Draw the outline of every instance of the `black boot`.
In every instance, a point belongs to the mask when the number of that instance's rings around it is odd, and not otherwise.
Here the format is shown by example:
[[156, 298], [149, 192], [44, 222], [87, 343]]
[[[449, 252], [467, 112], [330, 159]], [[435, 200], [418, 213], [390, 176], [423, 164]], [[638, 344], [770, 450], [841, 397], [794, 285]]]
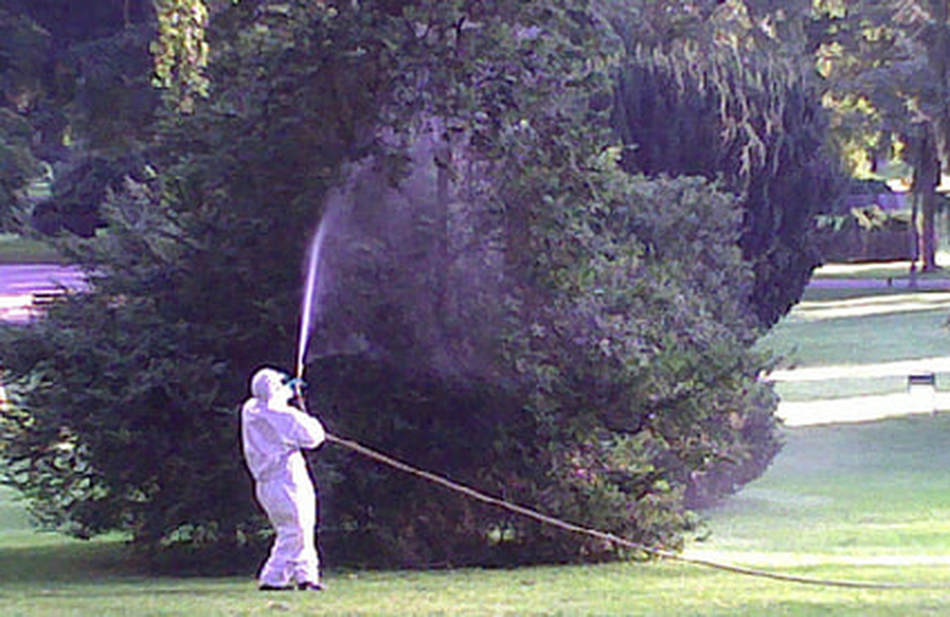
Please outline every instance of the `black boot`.
[[323, 591], [324, 589], [323, 585], [319, 583], [309, 582], [306, 582], [297, 584], [297, 589], [303, 591]]
[[294, 588], [291, 586], [277, 586], [264, 583], [260, 585], [258, 589], [261, 591], [288, 591]]

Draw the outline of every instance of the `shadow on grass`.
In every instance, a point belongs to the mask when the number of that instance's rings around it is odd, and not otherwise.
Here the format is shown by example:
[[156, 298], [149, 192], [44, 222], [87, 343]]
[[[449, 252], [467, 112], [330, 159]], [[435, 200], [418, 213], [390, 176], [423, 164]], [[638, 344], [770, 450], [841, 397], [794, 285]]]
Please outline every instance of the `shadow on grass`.
[[858, 300], [878, 298], [885, 299], [897, 299], [907, 296], [934, 296], [938, 297], [947, 294], [947, 289], [908, 288], [904, 287], [899, 288], [895, 287], [819, 287], [806, 287], [801, 301], [808, 302], [817, 302]]
[[[226, 584], [202, 584], [189, 581], [176, 585], [170, 584], [166, 581], [142, 578], [131, 578], [124, 581], [111, 580], [98, 582], [90, 581], [88, 586], [81, 582], [43, 581], [31, 586], [40, 588], [35, 592], [45, 599], [74, 599], [78, 596], [74, 584], [85, 585], [80, 594], [83, 599], [104, 598], [131, 598], [145, 596], [173, 596], [180, 599], [185, 597], [194, 598], [219, 596], [223, 593], [232, 593], [244, 585], [232, 581]], [[257, 591], [253, 579], [248, 579], [246, 585], [248, 591]], [[275, 594], [274, 598], [279, 599], [286, 594]], [[0, 600], [5, 596], [0, 590]], [[69, 585], [59, 589], [57, 585]]]
[[61, 543], [53, 543], [46, 545], [0, 547], [0, 580], [7, 582], [76, 582], [91, 581], [107, 577], [144, 575], [146, 572], [129, 559], [131, 553], [126, 543], [120, 540], [103, 541], [99, 540], [86, 542], [65, 540]]
[[[168, 551], [157, 556], [148, 555], [134, 549], [124, 539], [97, 539], [85, 541], [54, 537], [49, 543], [39, 542], [4, 546], [0, 542], [0, 582], [33, 585], [100, 583], [106, 580], [118, 582], [148, 579], [150, 585], [178, 580], [200, 578], [247, 577], [250, 582], [267, 552], [258, 551], [222, 556], [212, 550], [200, 551]], [[150, 587], [148, 593], [161, 593], [156, 588]]]
[[245, 570], [241, 576], [210, 575], [198, 567], [185, 569], [179, 572], [157, 572], [123, 540], [95, 540], [84, 542], [64, 538], [62, 542], [45, 545], [0, 547], [0, 607], [5, 599], [15, 599], [25, 594], [55, 601], [61, 599], [160, 596], [174, 596], [180, 598], [210, 597], [244, 591], [256, 593], [256, 582], [251, 569]]

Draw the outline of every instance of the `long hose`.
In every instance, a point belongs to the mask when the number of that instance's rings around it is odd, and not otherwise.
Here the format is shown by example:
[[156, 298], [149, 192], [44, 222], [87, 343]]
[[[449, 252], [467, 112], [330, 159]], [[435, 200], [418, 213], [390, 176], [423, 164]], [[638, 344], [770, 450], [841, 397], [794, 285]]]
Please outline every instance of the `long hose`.
[[327, 441], [343, 447], [388, 466], [465, 495], [471, 498], [567, 531], [589, 536], [668, 560], [681, 562], [747, 576], [763, 578], [792, 583], [829, 587], [888, 590], [950, 589], [948, 585], [909, 584], [883, 582], [879, 583], [817, 578], [791, 575], [717, 562], [705, 559], [688, 557], [669, 551], [637, 543], [613, 534], [571, 523], [489, 495], [436, 474], [419, 469], [409, 464], [367, 447], [355, 441], [327, 434]]
[[[706, 559], [684, 556], [671, 551], [645, 545], [610, 533], [569, 522], [487, 494], [434, 473], [423, 470], [352, 440], [326, 433], [326, 441], [350, 450], [377, 462], [433, 483], [476, 500], [563, 530], [596, 538], [660, 558], [742, 575], [798, 584], [829, 587], [886, 590], [919, 590], [950, 589], [950, 585], [936, 585], [911, 583], [867, 582], [797, 576], [713, 561]], [[303, 412], [309, 413], [302, 387], [302, 367], [298, 366], [298, 375], [294, 393]]]

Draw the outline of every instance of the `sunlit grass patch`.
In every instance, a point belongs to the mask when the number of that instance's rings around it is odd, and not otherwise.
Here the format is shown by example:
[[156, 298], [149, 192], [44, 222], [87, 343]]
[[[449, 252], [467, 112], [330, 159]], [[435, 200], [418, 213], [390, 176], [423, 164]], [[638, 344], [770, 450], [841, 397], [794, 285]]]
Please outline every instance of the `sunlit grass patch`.
[[[790, 402], [829, 400], [862, 396], [878, 396], [896, 393], [903, 393], [906, 389], [906, 375], [900, 376], [864, 377], [830, 377], [818, 383], [802, 380], [777, 381], [774, 388], [783, 401]], [[948, 383], [950, 375], [943, 373], [936, 378], [942, 383]]]
[[792, 322], [850, 318], [890, 314], [903, 314], [909, 312], [941, 310], [946, 311], [950, 310], [950, 292], [936, 291], [872, 294], [865, 291], [863, 295], [829, 299], [806, 299], [797, 305], [788, 320]]
[[[858, 278], [862, 279], [885, 280], [889, 278], [896, 280], [908, 279], [910, 275], [910, 262], [906, 260], [899, 261], [862, 263], [834, 263], [826, 264], [816, 269], [813, 273], [813, 278], [822, 279], [851, 279]], [[944, 269], [931, 272], [917, 272], [916, 276], [921, 279], [950, 279], [950, 272]], [[936, 258], [937, 266], [945, 266], [950, 264], [950, 253], [943, 251], [938, 251]]]
[[[842, 289], [809, 287], [804, 300], [760, 341], [760, 347], [779, 358], [778, 369], [763, 377], [775, 382], [776, 391], [781, 398], [779, 415], [791, 425], [868, 420], [899, 415], [950, 409], [950, 329], [946, 326], [950, 312], [950, 293], [944, 291], [914, 292], [883, 287]], [[919, 389], [908, 391], [908, 375], [934, 373], [937, 389], [929, 395]]]
[[0, 233], [0, 264], [31, 263], [62, 263], [62, 257], [48, 244], [40, 241], [27, 238], [14, 234]]
[[908, 581], [911, 577], [950, 584], [950, 497], [944, 472], [950, 465], [950, 451], [945, 446], [945, 437], [950, 431], [950, 417], [944, 415], [911, 417], [863, 424], [787, 429], [784, 450], [766, 474], [733, 498], [706, 513], [712, 534], [708, 541], [691, 545], [693, 554], [778, 569], [794, 565], [827, 568], [840, 564], [837, 576], [870, 576]]
[[0, 486], [0, 546], [4, 545], [3, 538], [13, 534], [30, 532], [31, 528], [30, 524], [29, 517], [22, 503], [16, 500], [16, 493], [8, 487]]
[[818, 320], [799, 319], [795, 312], [774, 327], [760, 342], [760, 347], [783, 358], [783, 367], [796, 366], [854, 365], [938, 357], [950, 355], [950, 331], [946, 326], [949, 311], [946, 307], [908, 312], [880, 312], [875, 314]]

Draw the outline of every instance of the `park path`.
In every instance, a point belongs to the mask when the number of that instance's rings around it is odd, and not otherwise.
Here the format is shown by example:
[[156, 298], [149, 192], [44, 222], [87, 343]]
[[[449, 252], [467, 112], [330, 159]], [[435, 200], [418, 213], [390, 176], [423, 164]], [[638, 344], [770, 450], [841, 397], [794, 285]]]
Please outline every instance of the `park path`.
[[0, 264], [0, 320], [15, 323], [26, 323], [37, 314], [33, 307], [34, 294], [64, 289], [76, 291], [86, 288], [85, 278], [81, 270], [75, 267], [46, 264]]
[[943, 392], [922, 387], [915, 387], [909, 391], [878, 395], [869, 395], [817, 400], [804, 402], [798, 401], [780, 401], [776, 415], [783, 420], [785, 426], [794, 427], [816, 425], [865, 422], [915, 414], [931, 414], [938, 410], [950, 410], [950, 392]]

